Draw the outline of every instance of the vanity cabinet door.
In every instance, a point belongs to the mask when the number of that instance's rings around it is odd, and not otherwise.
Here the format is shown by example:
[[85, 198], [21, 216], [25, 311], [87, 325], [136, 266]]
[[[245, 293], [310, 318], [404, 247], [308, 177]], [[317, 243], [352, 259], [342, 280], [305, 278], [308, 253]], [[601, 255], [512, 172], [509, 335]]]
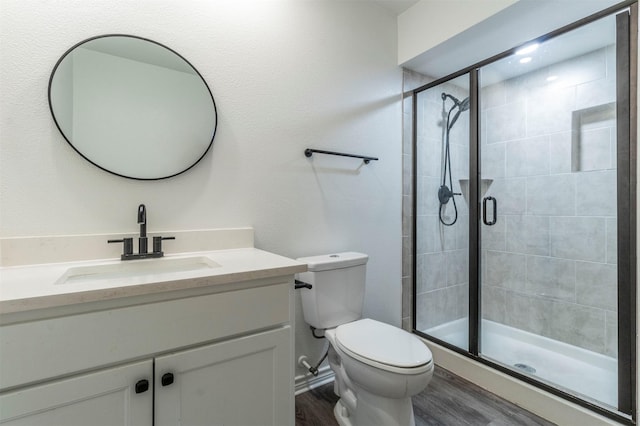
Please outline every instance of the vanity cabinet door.
[[[152, 394], [153, 360], [140, 362], [98, 371], [20, 389], [0, 394], [0, 421], [1, 425], [20, 426], [87, 426], [113, 426], [120, 425], [143, 426], [152, 426]], [[145, 379], [149, 388], [144, 392]]]
[[192, 425], [259, 426], [276, 425], [293, 425], [293, 389], [290, 326], [277, 329], [156, 358], [155, 373], [155, 424], [159, 426]]

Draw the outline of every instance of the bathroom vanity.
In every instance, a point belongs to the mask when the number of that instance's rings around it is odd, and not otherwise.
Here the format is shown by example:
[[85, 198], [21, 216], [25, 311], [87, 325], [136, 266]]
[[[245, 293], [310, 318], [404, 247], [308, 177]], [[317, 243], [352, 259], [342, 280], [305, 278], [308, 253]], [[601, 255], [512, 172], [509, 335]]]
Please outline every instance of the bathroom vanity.
[[290, 425], [294, 424], [293, 373], [293, 274], [307, 270], [305, 264], [251, 247], [168, 255], [147, 269], [142, 259], [137, 265], [117, 260], [71, 262], [3, 267], [0, 272], [0, 421], [10, 425], [166, 425], [189, 424], [262, 425]]

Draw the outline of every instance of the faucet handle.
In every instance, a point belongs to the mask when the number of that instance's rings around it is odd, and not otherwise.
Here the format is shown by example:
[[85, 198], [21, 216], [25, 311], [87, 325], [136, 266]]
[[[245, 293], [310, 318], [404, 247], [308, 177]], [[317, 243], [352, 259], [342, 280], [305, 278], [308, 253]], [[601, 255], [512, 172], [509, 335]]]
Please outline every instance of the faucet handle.
[[162, 241], [165, 240], [175, 240], [175, 236], [174, 238], [173, 236], [169, 237], [153, 236], [153, 252], [154, 254], [158, 254], [158, 253], [162, 254]]
[[115, 239], [109, 240], [106, 242], [111, 243], [123, 243], [123, 253], [122, 257], [128, 256], [132, 254], [133, 252], [133, 238], [125, 238], [121, 239]]

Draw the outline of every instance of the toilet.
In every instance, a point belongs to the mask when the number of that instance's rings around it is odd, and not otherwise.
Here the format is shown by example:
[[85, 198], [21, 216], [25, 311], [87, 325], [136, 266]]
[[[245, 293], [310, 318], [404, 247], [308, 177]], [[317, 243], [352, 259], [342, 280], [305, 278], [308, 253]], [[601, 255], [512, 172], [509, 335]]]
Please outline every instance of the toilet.
[[302, 305], [305, 322], [316, 329], [322, 330], [329, 343], [329, 364], [335, 375], [334, 391], [340, 398], [334, 409], [334, 414], [340, 426], [415, 425], [411, 397], [420, 392], [427, 386], [433, 374], [434, 366], [431, 352], [423, 342], [414, 335], [396, 327], [371, 319], [361, 319], [364, 298], [367, 254], [353, 252], [340, 253], [300, 258], [296, 260], [308, 264], [308, 272], [298, 274], [298, 280], [312, 285], [311, 289], [301, 289]]

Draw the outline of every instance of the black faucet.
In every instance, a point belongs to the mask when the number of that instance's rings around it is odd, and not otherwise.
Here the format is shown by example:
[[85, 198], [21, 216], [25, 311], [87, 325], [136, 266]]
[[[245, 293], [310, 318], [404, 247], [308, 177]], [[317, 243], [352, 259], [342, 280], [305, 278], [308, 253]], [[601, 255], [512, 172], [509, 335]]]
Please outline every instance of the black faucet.
[[140, 204], [138, 208], [137, 222], [140, 226], [139, 245], [139, 251], [138, 249], [139, 254], [147, 254], [148, 250], [148, 244], [146, 232], [146, 208], [144, 204]]
[[153, 236], [153, 253], [148, 253], [148, 241], [146, 229], [147, 223], [146, 208], [144, 204], [140, 204], [138, 208], [137, 218], [137, 222], [140, 226], [140, 234], [138, 240], [139, 249], [137, 254], [133, 254], [133, 238], [129, 237], [116, 240], [108, 240], [107, 243], [115, 243], [120, 242], [124, 244], [124, 250], [121, 256], [121, 260], [127, 260], [149, 258], [155, 258], [162, 257], [164, 254], [162, 250], [162, 240], [174, 240], [176, 237], [169, 237]]

